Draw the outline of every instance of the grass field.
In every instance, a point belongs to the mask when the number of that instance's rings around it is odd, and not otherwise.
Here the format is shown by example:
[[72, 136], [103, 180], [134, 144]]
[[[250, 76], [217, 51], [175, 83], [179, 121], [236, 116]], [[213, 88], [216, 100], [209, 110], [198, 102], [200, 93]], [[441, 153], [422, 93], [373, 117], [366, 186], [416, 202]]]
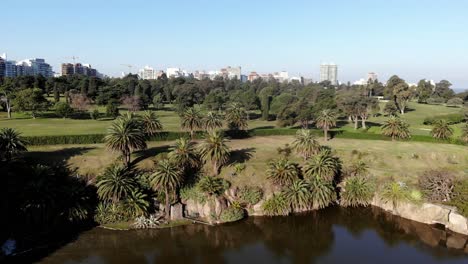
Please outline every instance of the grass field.
[[[17, 129], [25, 136], [64, 135], [101, 134], [105, 133], [112, 120], [107, 118], [96, 120], [86, 119], [82, 120], [57, 118], [51, 117], [47, 118], [41, 117], [32, 120], [27, 114], [19, 113], [13, 113], [13, 119], [7, 119], [5, 112], [0, 112], [0, 128], [5, 127], [9, 127]], [[455, 113], [459, 112], [461, 108], [456, 108], [439, 105], [430, 105], [418, 104], [413, 102], [409, 104], [410, 111], [402, 117], [409, 123], [412, 134], [419, 135], [428, 135], [432, 127], [423, 125], [423, 120], [427, 117]], [[180, 117], [173, 111], [156, 111], [166, 131], [180, 131]], [[370, 118], [368, 123], [369, 129], [368, 133], [380, 133], [380, 125], [387, 117], [382, 115]], [[258, 128], [265, 127], [272, 128], [276, 127], [276, 121], [264, 121], [259, 119], [249, 120], [249, 128]], [[354, 131], [353, 125], [343, 121], [340, 124], [340, 129]], [[455, 132], [455, 136], [461, 135], [461, 124], [453, 125]], [[385, 103], [381, 103], [382, 110]], [[104, 109], [99, 109], [103, 113]], [[52, 113], [45, 113], [49, 115]], [[357, 132], [361, 131], [360, 128]]]
[[[425, 170], [432, 168], [447, 168], [460, 177], [468, 177], [468, 148], [463, 146], [412, 142], [397, 142], [344, 139], [333, 139], [325, 144], [333, 148], [346, 166], [359, 157], [368, 164], [371, 175], [380, 181], [393, 178], [404, 181], [410, 184], [416, 184], [418, 175]], [[221, 176], [229, 180], [233, 185], [238, 186], [246, 184], [264, 186], [267, 190], [271, 188], [266, 177], [267, 161], [278, 157], [276, 149], [293, 140], [292, 136], [270, 136], [268, 137], [256, 137], [240, 140], [233, 140], [228, 143], [233, 150], [230, 164], [224, 167], [221, 172]], [[76, 169], [79, 174], [91, 179], [101, 172], [107, 166], [116, 160], [117, 155], [106, 150], [103, 144], [96, 144], [92, 145], [76, 145], [31, 147], [27, 156], [44, 162], [65, 162], [71, 169]], [[147, 150], [135, 153], [133, 158], [139, 168], [151, 170], [154, 160], [158, 154], [167, 152], [172, 142], [150, 142]], [[231, 176], [234, 171], [233, 165], [237, 162], [245, 162], [246, 168], [241, 175]], [[301, 160], [292, 155], [292, 159], [301, 162]], [[359, 154], [352, 154], [357, 150]]]

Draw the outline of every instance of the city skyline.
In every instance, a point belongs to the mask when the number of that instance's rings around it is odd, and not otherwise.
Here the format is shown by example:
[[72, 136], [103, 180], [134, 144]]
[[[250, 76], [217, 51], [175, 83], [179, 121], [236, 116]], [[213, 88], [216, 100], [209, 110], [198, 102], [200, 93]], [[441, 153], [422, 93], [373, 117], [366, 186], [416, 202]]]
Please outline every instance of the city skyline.
[[[468, 3], [460, 1], [410, 1], [337, 1], [258, 1], [252, 2], [241, 0], [232, 5], [204, 0], [195, 4], [191, 1], [145, 3], [141, 1], [113, 1], [111, 5], [101, 2], [84, 0], [79, 2], [65, 3], [58, 1], [23, 1], [19, 3], [7, 0], [2, 5], [6, 33], [2, 39], [1, 52], [7, 52], [13, 58], [44, 58], [56, 69], [71, 56], [77, 56], [109, 76], [119, 76], [128, 69], [121, 64], [132, 64], [134, 72], [148, 64], [157, 70], [176, 67], [191, 71], [217, 69], [230, 65], [241, 66], [244, 72], [254, 71], [263, 73], [286, 71], [295, 76], [299, 75], [319, 79], [320, 63], [333, 62], [339, 65], [339, 81], [344, 82], [365, 78], [368, 72], [378, 72], [380, 80], [385, 80], [395, 73], [409, 82], [416, 82], [423, 78], [438, 80], [447, 79], [458, 89], [468, 88], [468, 76], [464, 73], [468, 67], [468, 37], [463, 26], [468, 24], [468, 18], [463, 14], [468, 7]], [[18, 13], [27, 18], [18, 20]]]

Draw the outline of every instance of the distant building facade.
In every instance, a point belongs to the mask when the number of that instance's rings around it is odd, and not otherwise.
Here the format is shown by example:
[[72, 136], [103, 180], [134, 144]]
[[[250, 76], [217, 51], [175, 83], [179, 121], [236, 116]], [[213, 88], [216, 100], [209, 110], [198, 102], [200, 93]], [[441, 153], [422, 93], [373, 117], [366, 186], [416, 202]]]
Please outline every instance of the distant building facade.
[[369, 72], [367, 78], [367, 80], [370, 80], [374, 82], [375, 81], [378, 79], [378, 75], [374, 72]]
[[146, 66], [142, 69], [140, 69], [138, 74], [141, 79], [149, 80], [153, 79], [157, 79], [157, 74], [153, 68], [148, 66]]
[[92, 77], [99, 77], [99, 73], [96, 69], [92, 68], [90, 64], [86, 64], [76, 63], [75, 64], [69, 63], [62, 63], [61, 66], [61, 70], [62, 76], [81, 75]]
[[329, 82], [333, 85], [337, 85], [338, 83], [337, 77], [338, 73], [338, 67], [336, 64], [330, 63], [332, 64], [321, 64], [320, 67], [320, 82], [327, 81], [331, 81]]
[[46, 63], [44, 59], [37, 58], [31, 59], [26, 59], [18, 62], [10, 60], [8, 60], [5, 53], [0, 56], [0, 76], [6, 77], [27, 76], [36, 76], [41, 75], [45, 77], [52, 77], [54, 73], [53, 74], [52, 67], [47, 63]]

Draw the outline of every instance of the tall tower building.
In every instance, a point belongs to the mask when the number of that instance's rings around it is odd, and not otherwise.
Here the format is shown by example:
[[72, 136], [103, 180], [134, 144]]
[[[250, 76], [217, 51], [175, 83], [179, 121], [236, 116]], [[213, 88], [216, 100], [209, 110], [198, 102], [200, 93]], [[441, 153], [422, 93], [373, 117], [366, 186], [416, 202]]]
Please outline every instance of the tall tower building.
[[332, 64], [321, 64], [320, 67], [320, 82], [327, 81], [331, 81], [329, 82], [333, 85], [337, 85], [338, 81], [337, 80], [337, 73], [338, 67], [336, 64], [330, 63]]

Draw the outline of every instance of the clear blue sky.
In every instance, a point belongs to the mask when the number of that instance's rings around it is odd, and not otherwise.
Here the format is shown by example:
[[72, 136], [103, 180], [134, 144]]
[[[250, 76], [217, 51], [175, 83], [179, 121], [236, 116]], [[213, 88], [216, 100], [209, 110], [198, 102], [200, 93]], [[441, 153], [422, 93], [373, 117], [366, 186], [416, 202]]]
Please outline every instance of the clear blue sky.
[[87, 0], [71, 1], [1, 0], [2, 26], [0, 41], [0, 53], [7, 52], [11, 59], [22, 59], [32, 57], [42, 57], [51, 63], [57, 72], [60, 63], [74, 55], [80, 57], [80, 61], [91, 64], [103, 73], [115, 76], [127, 69], [119, 64], [132, 64], [138, 67], [149, 65], [159, 69], [173, 66], [189, 69], [217, 69], [227, 65], [243, 67], [243, 73], [253, 70], [264, 72], [287, 70], [293, 75], [299, 74], [318, 79], [320, 62], [334, 62], [339, 64], [339, 81], [353, 81], [365, 77], [367, 72], [375, 70], [384, 81], [393, 73], [412, 82], [425, 78], [439, 80], [444, 78], [451, 81], [455, 88], [468, 88], [468, 0], [382, 0], [262, 1], [258, 0], [212, 1], [207, 0], [149, 1], [137, 0], [127, 1]]

